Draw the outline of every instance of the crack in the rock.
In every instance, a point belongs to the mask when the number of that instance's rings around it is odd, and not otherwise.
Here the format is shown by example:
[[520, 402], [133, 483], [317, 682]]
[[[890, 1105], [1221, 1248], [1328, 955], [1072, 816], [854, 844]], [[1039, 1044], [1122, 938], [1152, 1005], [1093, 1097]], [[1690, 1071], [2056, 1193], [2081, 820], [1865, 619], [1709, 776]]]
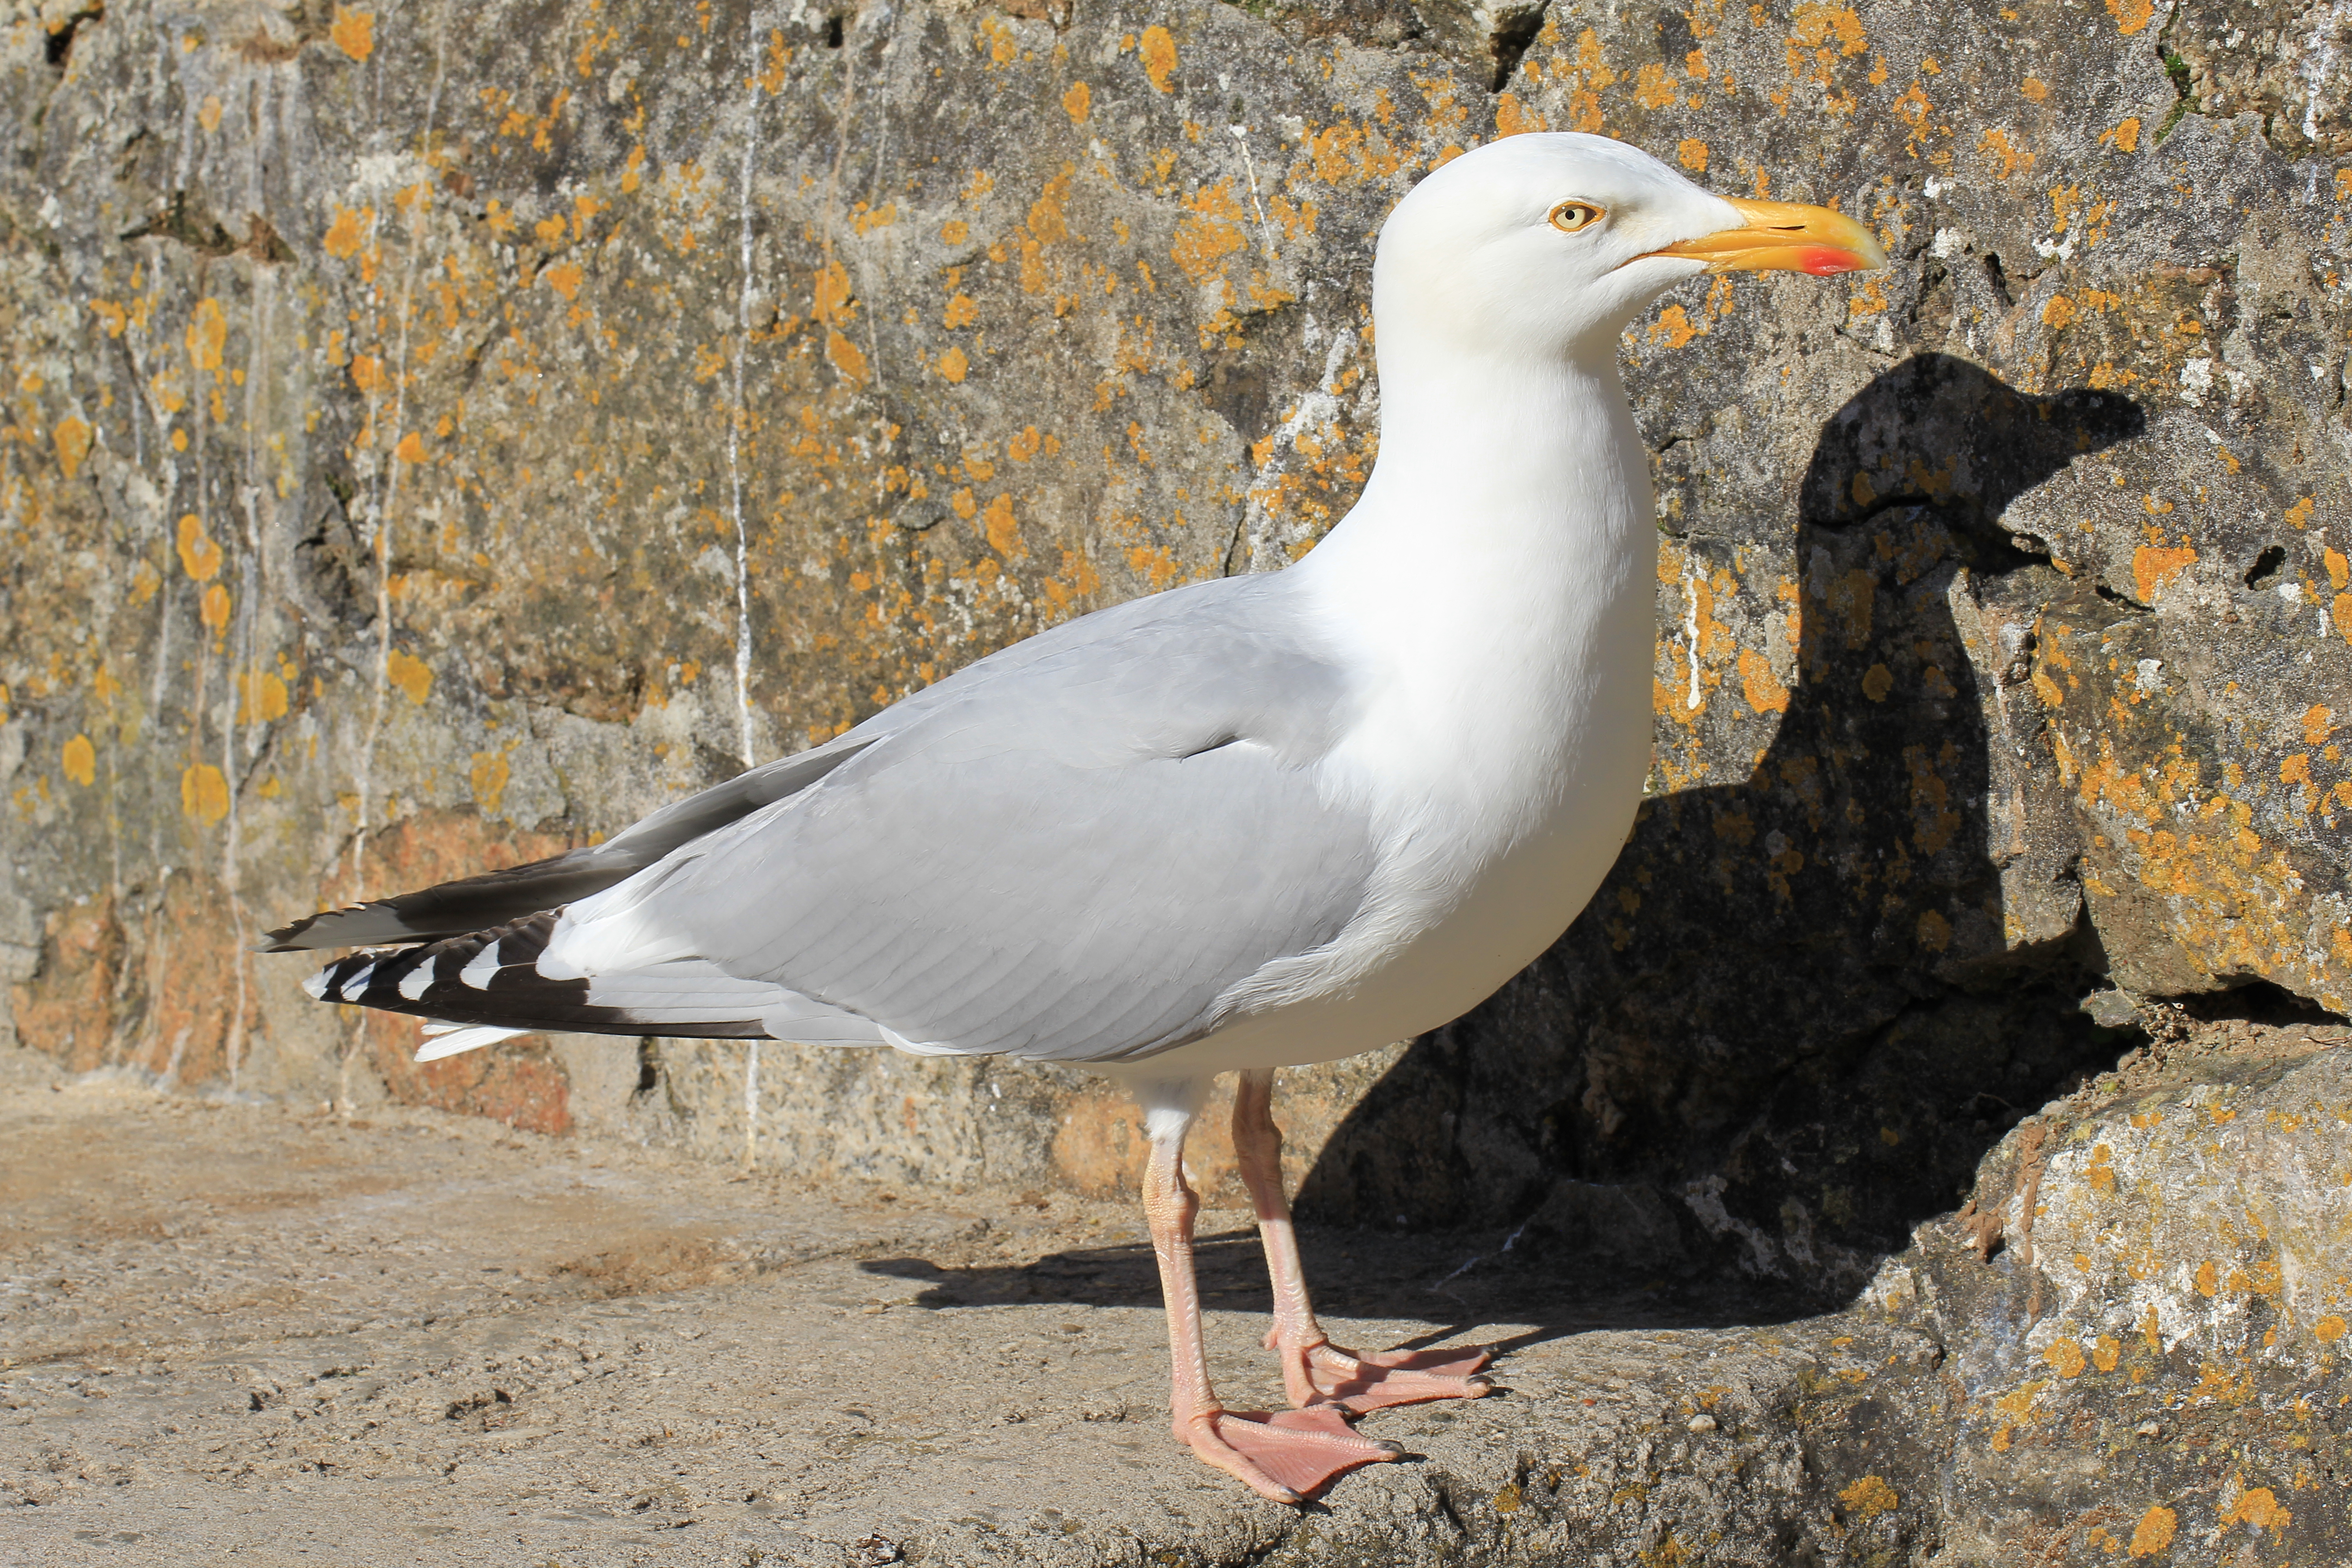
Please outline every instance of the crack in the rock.
[[61, 23], [52, 24], [44, 43], [46, 62], [51, 68], [60, 71], [65, 70], [80, 28], [87, 23], [104, 20], [105, 7], [100, 3], [68, 16]]
[[215, 258], [243, 253], [262, 265], [282, 265], [296, 259], [296, 255], [266, 216], [257, 211], [247, 214], [247, 237], [240, 241], [197, 198], [184, 189], [173, 191], [161, 211], [118, 237], [126, 242], [145, 238], [163, 239], [184, 246], [202, 257]]
[[1488, 38], [1489, 49], [1495, 60], [1495, 70], [1487, 90], [1498, 94], [1504, 89], [1541, 30], [1549, 8], [1541, 4], [1526, 9], [1508, 13], [1500, 18]]

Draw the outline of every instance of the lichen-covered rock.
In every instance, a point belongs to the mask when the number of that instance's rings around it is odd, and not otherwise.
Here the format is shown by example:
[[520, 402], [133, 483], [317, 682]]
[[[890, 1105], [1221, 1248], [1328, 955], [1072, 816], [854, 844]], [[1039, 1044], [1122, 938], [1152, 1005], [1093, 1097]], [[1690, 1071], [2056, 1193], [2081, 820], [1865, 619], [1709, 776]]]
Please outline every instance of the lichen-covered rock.
[[1948, 1442], [1940, 1479], [1948, 1521], [1940, 1563], [2000, 1563], [2021, 1543], [2036, 1562], [2094, 1563], [2123, 1554], [2172, 1561], [2327, 1563], [2352, 1546], [2352, 1421], [2347, 1323], [2352, 1310], [2352, 1034], [2340, 1026], [2204, 1037], [2215, 1055], [2143, 1061], [2020, 1127], [1991, 1158], [1960, 1225], [1930, 1227], [1916, 1248], [1884, 1268], [1862, 1305], [1931, 1331], [1948, 1347]]
[[[1133, 1176], [1128, 1113], [1081, 1075], [732, 1046], [556, 1040], [416, 1068], [404, 1025], [339, 1018], [247, 949], [259, 930], [320, 904], [583, 841], [755, 759], [816, 741], [991, 648], [1074, 614], [1185, 580], [1294, 560], [1343, 513], [1376, 455], [1368, 265], [1380, 217], [1421, 173], [1485, 138], [1549, 127], [1623, 135], [1722, 191], [1834, 202], [1879, 227], [1896, 263], [1857, 279], [1695, 280], [1628, 334], [1623, 359], [1660, 484], [1654, 791], [1612, 881], [1555, 951], [1475, 1015], [1405, 1050], [1301, 1079], [1291, 1158], [1310, 1215], [1500, 1226], [1666, 1279], [1727, 1270], [1824, 1305], [1861, 1289], [2034, 1108], [2109, 1067], [2171, 999], [2272, 1024], [2350, 1008], [2352, 571], [2352, 208], [2342, 6], [1804, 4], [1657, 9], [1361, 1], [701, 6], [60, 4], [15, 9], [0, 49], [13, 155], [0, 170], [0, 331], [9, 372], [0, 463], [0, 779], [7, 785], [0, 939], [16, 1037], [74, 1070], [117, 1067], [204, 1092], [412, 1100], [912, 1184], [999, 1178], [1108, 1192]], [[2185, 1180], [2188, 1144], [2154, 1140], [2150, 1179]]]

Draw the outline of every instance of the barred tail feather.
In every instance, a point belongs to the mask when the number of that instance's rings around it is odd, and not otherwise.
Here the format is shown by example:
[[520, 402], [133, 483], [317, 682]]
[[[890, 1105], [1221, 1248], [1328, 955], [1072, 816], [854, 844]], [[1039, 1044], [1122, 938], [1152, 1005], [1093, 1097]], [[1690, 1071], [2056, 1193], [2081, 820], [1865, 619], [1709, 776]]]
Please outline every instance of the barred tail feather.
[[329, 964], [305, 981], [305, 989], [317, 999], [411, 1014], [432, 1021], [417, 1060], [430, 1061], [536, 1030], [718, 1038], [782, 1038], [841, 1045], [903, 1044], [896, 1036], [857, 1014], [812, 1000], [771, 982], [735, 977], [701, 957], [676, 958], [615, 973], [580, 974], [551, 963], [562, 978], [542, 973], [539, 963], [564, 913], [553, 909], [500, 927], [405, 949], [358, 953]]

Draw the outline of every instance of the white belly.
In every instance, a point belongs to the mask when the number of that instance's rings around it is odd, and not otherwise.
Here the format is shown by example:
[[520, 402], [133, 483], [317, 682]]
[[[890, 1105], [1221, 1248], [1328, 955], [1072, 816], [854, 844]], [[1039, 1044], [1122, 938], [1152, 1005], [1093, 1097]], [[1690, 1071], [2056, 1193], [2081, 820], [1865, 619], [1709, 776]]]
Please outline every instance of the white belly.
[[1590, 900], [1612, 868], [1632, 828], [1647, 762], [1646, 724], [1636, 746], [1617, 745], [1618, 765], [1594, 771], [1593, 785], [1555, 812], [1550, 826], [1497, 858], [1444, 915], [1391, 953], [1386, 962], [1343, 994], [1295, 1003], [1236, 1020], [1202, 1039], [1117, 1069], [1120, 1078], [1173, 1079], [1233, 1070], [1314, 1064], [1345, 1058], [1437, 1028], [1483, 1002], [1555, 942]]

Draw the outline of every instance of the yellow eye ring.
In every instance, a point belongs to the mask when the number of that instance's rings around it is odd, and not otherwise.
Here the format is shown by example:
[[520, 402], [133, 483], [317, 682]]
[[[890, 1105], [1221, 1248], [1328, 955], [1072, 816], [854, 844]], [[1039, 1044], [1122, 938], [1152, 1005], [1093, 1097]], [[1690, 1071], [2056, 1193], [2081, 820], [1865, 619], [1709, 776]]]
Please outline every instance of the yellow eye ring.
[[1555, 207], [1549, 215], [1549, 223], [1563, 233], [1577, 233], [1600, 222], [1605, 216], [1605, 209], [1589, 202], [1570, 200]]

